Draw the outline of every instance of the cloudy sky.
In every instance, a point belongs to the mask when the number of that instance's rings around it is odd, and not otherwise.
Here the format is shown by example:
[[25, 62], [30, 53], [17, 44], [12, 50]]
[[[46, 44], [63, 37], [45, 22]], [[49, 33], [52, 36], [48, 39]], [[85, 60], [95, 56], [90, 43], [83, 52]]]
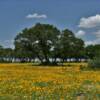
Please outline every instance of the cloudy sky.
[[0, 44], [2, 44], [6, 47], [13, 47], [13, 40], [14, 38], [23, 28], [32, 26], [38, 22], [45, 23], [47, 23], [55, 25], [62, 30], [63, 29], [67, 28], [73, 31], [76, 35], [76, 36], [81, 38], [85, 41], [86, 45], [91, 44], [100, 44], [100, 0], [0, 0]]

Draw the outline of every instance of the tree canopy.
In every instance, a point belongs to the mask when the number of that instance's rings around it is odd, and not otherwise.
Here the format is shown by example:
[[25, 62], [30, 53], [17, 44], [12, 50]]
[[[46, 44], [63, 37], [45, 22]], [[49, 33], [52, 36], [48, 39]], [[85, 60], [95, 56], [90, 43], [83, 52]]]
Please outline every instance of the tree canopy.
[[29, 61], [33, 60], [38, 59], [41, 64], [47, 65], [58, 64], [58, 62], [63, 62], [68, 60], [66, 59], [70, 59], [72, 58], [76, 59], [73, 61], [79, 61], [80, 58], [91, 59], [93, 59], [100, 51], [100, 44], [96, 45], [90, 45], [85, 47], [84, 41], [81, 39], [76, 37], [74, 33], [70, 30], [68, 29], [60, 30], [56, 27], [52, 25], [48, 24], [42, 24], [38, 23], [32, 27], [23, 29], [20, 33], [18, 33], [14, 40], [15, 49], [9, 48], [5, 48], [2, 46], [0, 46], [0, 60], [1, 62], [5, 60], [8, 61], [8, 60], [11, 61], [14, 59], [20, 60], [22, 62]]
[[[54, 26], [53, 25], [45, 24], [41, 24], [39, 23], [34, 26], [33, 27], [24, 29], [23, 31], [16, 36], [15, 41], [15, 49], [17, 52], [21, 52], [22, 51], [21, 55], [22, 54], [23, 54], [26, 49], [27, 53], [27, 56], [30, 52], [34, 57], [36, 57], [40, 60], [43, 65], [43, 63], [46, 64], [57, 63], [57, 58], [63, 59], [63, 60], [67, 58], [68, 57], [72, 57], [76, 56], [80, 57], [81, 55], [81, 51], [83, 50], [84, 46], [84, 41], [78, 38], [76, 38], [73, 32], [67, 29], [66, 29], [63, 31], [62, 32]], [[50, 60], [51, 58], [52, 60], [52, 61]]]

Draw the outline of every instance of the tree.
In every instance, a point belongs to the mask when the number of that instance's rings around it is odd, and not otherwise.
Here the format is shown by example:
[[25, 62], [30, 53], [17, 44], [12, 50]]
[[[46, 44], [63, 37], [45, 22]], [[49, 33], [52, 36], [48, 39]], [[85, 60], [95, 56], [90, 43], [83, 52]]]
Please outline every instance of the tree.
[[93, 58], [95, 55], [94, 50], [94, 46], [92, 45], [88, 45], [85, 49], [86, 54], [87, 58], [93, 59]]
[[[29, 33], [29, 29], [25, 28], [23, 31], [16, 36], [14, 44], [15, 44], [15, 48], [14, 52], [15, 58], [21, 59], [19, 60], [22, 62], [24, 62], [29, 59], [29, 60], [34, 59], [35, 56], [33, 50], [31, 46], [31, 40], [30, 40], [32, 37], [31, 38], [31, 33]], [[28, 39], [29, 39], [29, 40], [28, 40]]]
[[0, 45], [0, 62], [4, 61], [3, 60], [3, 46]]
[[75, 57], [76, 58], [76, 62], [77, 60], [78, 62], [79, 58], [82, 58], [86, 57], [84, 56], [85, 52], [84, 47], [85, 45], [83, 40], [79, 38], [75, 38], [74, 41], [74, 45], [71, 47], [73, 47], [72, 50], [72, 57]]
[[76, 38], [73, 32], [67, 29], [66, 29], [62, 32], [61, 37], [61, 55], [63, 60], [67, 58], [79, 58], [83, 56], [84, 54], [84, 41], [82, 39]]
[[88, 45], [85, 49], [85, 55], [88, 57], [86, 58], [93, 59], [97, 54], [98, 56], [98, 54], [100, 51], [100, 44], [95, 44], [97, 45]]
[[20, 33], [16, 36], [15, 41], [15, 50], [19, 52], [19, 50], [23, 50], [21, 51], [26, 50], [28, 52], [30, 52], [41, 61], [42, 64], [50, 64], [53, 62], [50, 62], [51, 51], [52, 48], [55, 47], [56, 42], [60, 33], [60, 31], [55, 27], [51, 25], [47, 24], [41, 24], [40, 23], [36, 24], [34, 27], [27, 29], [25, 29]]
[[30, 28], [26, 28], [16, 36], [15, 41], [15, 50], [17, 57], [21, 59], [31, 58], [38, 58], [42, 64], [48, 65], [57, 64], [57, 58], [61, 59], [63, 62], [68, 58], [78, 58], [83, 56], [84, 46], [84, 41], [78, 38], [76, 38], [73, 32], [67, 29], [63, 30], [65, 31], [59, 32], [61, 31], [52, 25], [46, 24], [41, 24], [39, 23], [34, 26]]
[[90, 68], [95, 69], [100, 69], [100, 52], [97, 53], [99, 54], [94, 57], [92, 58], [94, 59], [89, 60], [88, 65]]
[[0, 46], [0, 62], [11, 62], [13, 57], [14, 57], [13, 53], [13, 49], [9, 48], [5, 48], [2, 46]]

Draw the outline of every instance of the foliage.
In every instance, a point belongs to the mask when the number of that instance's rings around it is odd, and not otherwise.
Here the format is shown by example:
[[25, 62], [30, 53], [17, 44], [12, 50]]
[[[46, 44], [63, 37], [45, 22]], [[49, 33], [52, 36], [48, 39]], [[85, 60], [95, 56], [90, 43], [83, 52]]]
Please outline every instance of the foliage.
[[11, 62], [13, 57], [14, 57], [14, 54], [13, 49], [9, 48], [5, 48], [2, 46], [0, 46], [0, 62]]
[[[65, 31], [60, 32], [60, 30], [55, 27], [55, 26], [47, 24], [41, 24], [39, 23], [34, 26], [35, 27], [30, 28], [26, 29], [28, 28], [25, 29], [20, 33], [16, 36], [15, 41], [15, 51], [19, 53], [21, 56], [22, 58], [24, 54], [22, 53], [27, 52], [27, 56], [26, 54], [27, 57], [30, 52], [31, 52], [34, 57], [39, 59], [41, 62], [41, 64], [48, 64], [46, 65], [52, 64], [56, 64], [57, 62], [57, 58], [62, 59], [63, 62], [67, 57], [76, 57], [74, 58], [82, 57], [82, 53], [84, 50], [84, 41], [80, 39], [75, 37], [73, 32], [67, 29], [63, 30]], [[52, 59], [52, 61], [49, 60]]]
[[98, 69], [99, 68], [100, 70], [100, 53], [97, 54], [99, 55], [96, 55], [93, 59], [89, 61], [89, 67], [94, 69]]
[[97, 55], [98, 55], [98, 52], [100, 52], [100, 44], [95, 44], [97, 45], [88, 45], [85, 49], [85, 53], [86, 57], [92, 59]]
[[15, 41], [15, 50], [19, 52], [19, 50], [23, 49], [22, 50], [22, 53], [24, 49], [25, 50], [29, 52], [32, 52], [35, 57], [37, 57], [41, 62], [42, 63], [50, 63], [49, 59], [50, 57], [51, 52], [50, 51], [52, 47], [55, 47], [55, 44], [58, 38], [57, 38], [59, 34], [59, 30], [55, 27], [51, 25], [41, 24], [39, 23], [37, 24], [33, 27], [28, 29], [24, 29], [21, 33], [16, 36]]
[[84, 42], [82, 39], [76, 37], [74, 33], [70, 30], [68, 29], [60, 30], [56, 27], [52, 25], [48, 24], [42, 24], [38, 23], [32, 27], [23, 29], [20, 33], [18, 33], [14, 40], [15, 49], [9, 48], [5, 48], [2, 46], [0, 46], [0, 62], [33, 62], [37, 60], [38, 59], [39, 64], [44, 65], [55, 65], [62, 64], [67, 61], [71, 61], [71, 59], [74, 59], [75, 62], [81, 61], [79, 60], [82, 59], [86, 61], [89, 59], [94, 59], [94, 61], [90, 61], [90, 62], [93, 66], [94, 63], [92, 62], [95, 62], [99, 60], [99, 58], [95, 58], [94, 57], [98, 54], [96, 53], [100, 52], [100, 44], [93, 45], [89, 45], [85, 47]]

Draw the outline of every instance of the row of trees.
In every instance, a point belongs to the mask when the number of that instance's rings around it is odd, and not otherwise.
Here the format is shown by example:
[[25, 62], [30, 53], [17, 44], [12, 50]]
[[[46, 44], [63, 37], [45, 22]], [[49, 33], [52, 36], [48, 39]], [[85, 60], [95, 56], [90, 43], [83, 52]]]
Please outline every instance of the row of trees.
[[59, 29], [52, 25], [47, 24], [43, 24], [37, 23], [36, 25], [30, 28], [26, 28], [15, 37], [14, 46], [15, 44], [15, 49], [7, 48], [0, 47], [0, 59], [2, 60], [7, 59], [5, 60], [10, 59], [11, 62], [13, 58], [14, 59], [20, 59], [20, 61], [30, 61], [37, 58], [41, 63], [42, 64], [48, 65], [49, 64], [57, 64], [58, 60], [62, 62], [66, 61], [68, 59], [73, 58], [77, 61], [81, 58], [87, 59], [90, 58], [92, 59], [97, 53], [100, 49], [100, 45], [96, 45], [94, 46], [92, 45], [85, 47], [84, 42], [82, 39], [75, 37], [74, 33], [71, 31], [67, 29], [60, 31]]

